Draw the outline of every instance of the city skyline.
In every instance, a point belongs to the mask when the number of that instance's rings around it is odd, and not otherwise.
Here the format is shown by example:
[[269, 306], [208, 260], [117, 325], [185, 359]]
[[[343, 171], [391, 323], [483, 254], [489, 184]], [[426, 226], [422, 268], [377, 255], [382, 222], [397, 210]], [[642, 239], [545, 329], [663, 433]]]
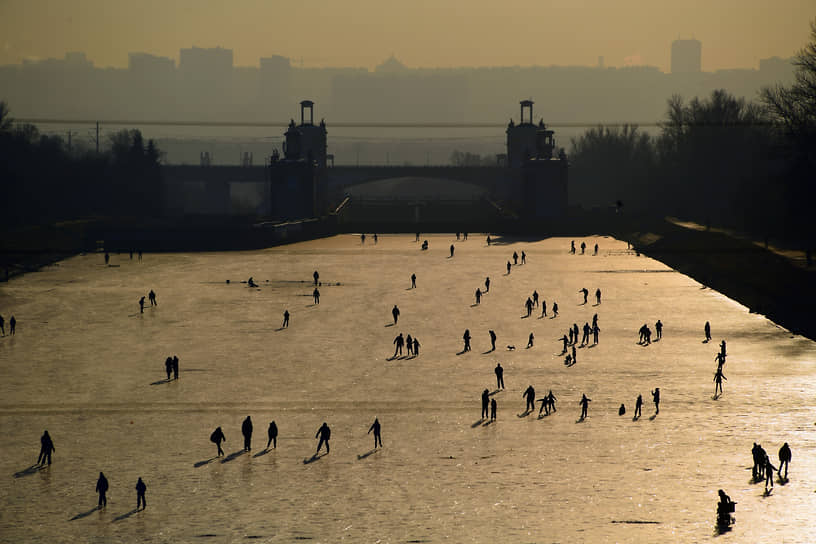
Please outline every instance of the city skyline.
[[[214, 0], [192, 4], [179, 0], [167, 2], [147, 0], [138, 6], [92, 0], [58, 2], [51, 0], [7, 0], [0, 4], [0, 31], [4, 36], [0, 51], [0, 65], [50, 58], [63, 58], [67, 52], [82, 51], [96, 67], [127, 68], [129, 53], [146, 53], [179, 61], [179, 50], [193, 46], [205, 48], [223, 47], [234, 51], [234, 66], [257, 66], [260, 58], [278, 55], [290, 58], [294, 66], [375, 68], [392, 54], [409, 68], [443, 68], [501, 66], [597, 66], [601, 56], [605, 66], [649, 65], [670, 72], [670, 44], [677, 39], [696, 39], [702, 42], [702, 71], [757, 67], [760, 59], [792, 56], [806, 40], [814, 10], [811, 1], [787, 0], [774, 7], [755, 0], [741, 2], [739, 11], [726, 2], [711, 5], [697, 0], [683, 4], [627, 0], [610, 5], [590, 0], [568, 6], [520, 0], [504, 5], [465, 3], [455, 0], [441, 4], [422, 3], [409, 6], [360, 0], [322, 6], [281, 4], [249, 0], [237, 6]], [[452, 39], [451, 28], [456, 28], [456, 40]]]

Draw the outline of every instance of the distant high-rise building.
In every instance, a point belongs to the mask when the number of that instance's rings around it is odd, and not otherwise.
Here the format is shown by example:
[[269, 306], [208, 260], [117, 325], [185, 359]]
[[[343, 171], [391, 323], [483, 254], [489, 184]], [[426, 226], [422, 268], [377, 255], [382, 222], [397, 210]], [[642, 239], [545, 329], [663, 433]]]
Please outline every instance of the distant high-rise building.
[[152, 78], [159, 79], [166, 83], [172, 78], [175, 70], [175, 62], [171, 58], [156, 56], [148, 53], [132, 52], [128, 54], [128, 69], [131, 74], [138, 78], [148, 79]]
[[697, 73], [701, 72], [701, 42], [695, 39], [684, 40], [679, 39], [672, 42], [671, 51], [671, 73], [675, 74], [680, 73]]

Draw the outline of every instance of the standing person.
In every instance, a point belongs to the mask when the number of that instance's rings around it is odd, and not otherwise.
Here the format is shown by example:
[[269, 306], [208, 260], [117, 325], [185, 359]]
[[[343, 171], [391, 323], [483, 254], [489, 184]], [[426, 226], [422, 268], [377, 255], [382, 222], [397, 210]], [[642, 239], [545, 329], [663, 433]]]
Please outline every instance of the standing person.
[[247, 416], [243, 422], [241, 430], [244, 438], [244, 451], [251, 451], [251, 438], [253, 430], [253, 425], [250, 416]]
[[496, 421], [497, 417], [497, 401], [493, 398], [490, 403], [490, 421]]
[[497, 389], [503, 390], [505, 387], [504, 383], [503, 374], [504, 370], [500, 363], [498, 363], [494, 370], [497, 380]]
[[316, 306], [320, 303], [320, 293], [318, 288], [315, 288], [313, 292], [313, 301]]
[[466, 329], [463, 335], [463, 339], [464, 343], [463, 352], [466, 352], [471, 351], [470, 340], [471, 340], [471, 336], [469, 330], [470, 329]]
[[395, 304], [392, 310], [392, 318], [393, 316], [394, 325], [396, 325], [398, 321], [398, 319], [400, 315], [400, 311], [397, 306], [396, 304]]
[[715, 392], [714, 396], [717, 397], [718, 395], [718, 389], [719, 391], [719, 395], [723, 395], [722, 382], [723, 379], [727, 380], [722, 371], [722, 365], [719, 365], [716, 372], [714, 376], [715, 388]]
[[549, 390], [549, 392], [547, 396], [546, 395], [547, 402], [549, 406], [549, 412], [553, 412], [553, 414], [556, 410], [555, 406], [555, 402], [557, 399], [552, 392], [552, 390]]
[[662, 332], [663, 326], [662, 322], [658, 319], [658, 320], [655, 324], [656, 335], [656, 339], [659, 340], [662, 338]]
[[109, 484], [107, 479], [101, 471], [96, 485], [96, 490], [99, 494], [98, 508], [105, 507], [107, 502], [106, 498], [106, 494], [109, 488]]
[[402, 352], [404, 344], [404, 338], [402, 333], [398, 333], [400, 334], [394, 339], [393, 343], [395, 346], [395, 350], [394, 354], [392, 358], [396, 358], [398, 355], [402, 357]]
[[581, 346], [583, 346], [589, 343], [589, 337], [591, 330], [589, 324], [585, 322], [585, 325], [582, 327], [582, 331]]
[[[780, 464], [778, 472], [781, 479], [787, 480], [788, 466], [790, 461], [792, 457], [791, 451], [787, 442], [782, 445], [779, 451], [779, 460]], [[782, 475], [782, 470], [784, 466], [784, 478]]]
[[490, 282], [490, 278], [488, 277], [486, 277], [485, 282], [485, 293], [487, 293], [489, 292]]
[[484, 389], [481, 395], [481, 418], [484, 419], [488, 417], [488, 412], [489, 400], [490, 398], [488, 389]]
[[411, 278], [411, 288], [414, 289], [416, 288], [416, 274], [414, 273], [412, 273]]
[[567, 335], [563, 335], [561, 339], [563, 343], [562, 354], [566, 353], [568, 350], [568, 343], [569, 341]]
[[326, 453], [328, 454], [330, 450], [329, 442], [331, 435], [331, 431], [329, 427], [325, 421], [317, 432], [315, 438], [319, 438], [319, 442], [314, 456], [317, 456], [324, 442], [326, 446]]
[[576, 241], [572, 240], [570, 246], [570, 253], [574, 255], [576, 253], [575, 242]]
[[50, 465], [52, 461], [51, 462], [52, 453], [55, 449], [53, 442], [47, 430], [45, 430], [41, 438], [41, 449], [38, 458], [38, 464], [41, 465], [47, 464]]
[[104, 257], [105, 264], [108, 265], [110, 260], [110, 256], [108, 252], [106, 250]]
[[167, 357], [165, 363], [167, 378], [168, 382], [171, 379], [173, 370], [173, 358], [171, 357]]
[[599, 342], [599, 334], [600, 330], [596, 322], [595, 325], [591, 328], [593, 336], [593, 344], [597, 345]]
[[532, 295], [533, 302], [535, 307], [538, 307], [539, 303], [539, 295], [535, 289]]
[[524, 392], [522, 396], [526, 399], [526, 412], [531, 412], [534, 410], [535, 400], [535, 390], [532, 385], [529, 385], [527, 389]]
[[144, 308], [145, 304], [145, 298], [146, 297], [142, 296], [139, 301], [140, 311], [140, 313], [143, 313]]
[[362, 233], [361, 236], [361, 244], [364, 245], [365, 243], [366, 236], [365, 233]]
[[525, 251], [522, 251], [521, 256], [521, 264], [526, 264], [526, 255]]
[[466, 241], [467, 241], [468, 237], [468, 232], [463, 232], [463, 240]]
[[375, 245], [378, 243], [378, 234], [376, 233], [374, 233], [373, 237]]
[[534, 341], [534, 335], [532, 331], [529, 335], [527, 347], [528, 349], [533, 347]]
[[553, 318], [557, 317], [558, 315], [558, 306], [557, 302], [553, 302], [552, 310], [553, 314]]
[[514, 251], [512, 257], [514, 266], [518, 264], [518, 257], [519, 259], [518, 253]]
[[420, 232], [416, 232], [415, 235], [415, 242], [419, 242], [420, 236]]
[[141, 477], [139, 477], [135, 488], [137, 492], [137, 512], [140, 508], [142, 509], [146, 509], [146, 498], [145, 500], [146, 485], [143, 481]]
[[582, 398], [579, 402], [582, 408], [581, 413], [580, 419], [584, 420], [587, 416], [588, 407], [588, 403], [591, 402], [591, 399], [587, 398], [585, 394], [582, 394]]
[[708, 342], [712, 339], [711, 334], [711, 329], [710, 324], [707, 320], [704, 327], [705, 341], [706, 342]]
[[635, 406], [634, 419], [638, 419], [641, 415], [641, 411], [643, 402], [642, 395], [639, 394], [637, 398]]
[[769, 456], [766, 454], [764, 457], [765, 486], [766, 493], [769, 492], [769, 486], [772, 491], [773, 487], [773, 472], [778, 469], [771, 464]]
[[601, 303], [601, 291], [598, 287], [595, 292], [596, 304], [596, 305], [600, 305]]
[[577, 363], [577, 351], [574, 343], [571, 348], [572, 364], [573, 365]]
[[[367, 434], [369, 434], [373, 431], [374, 435], [375, 445], [375, 450], [378, 446], [383, 448], [381, 437], [381, 426], [376, 416], [373, 423], [370, 427]], [[328, 449], [328, 443], [327, 446]]]
[[655, 389], [652, 393], [653, 397], [653, 401], [655, 405], [655, 414], [659, 414], [660, 393], [660, 389], [659, 388], [655, 388]]
[[599, 248], [598, 244], [596, 243], [595, 242], [593, 255], [595, 255], [597, 256]]
[[155, 292], [151, 289], [148, 295], [148, 298], [151, 306], [157, 306], [157, 303], [156, 296]]
[[319, 275], [318, 271], [316, 269], [313, 274], [314, 285], [316, 286], [318, 285]]
[[528, 317], [532, 314], [533, 303], [529, 296], [525, 303], [526, 310], [527, 312], [526, 316]]
[[506, 266], [507, 271], [507, 275], [509, 275], [511, 271], [511, 265], [510, 261], [507, 261]]
[[580, 246], [581, 248], [581, 252], [582, 256], [584, 253], [585, 255], [586, 243], [582, 241]]
[[454, 255], [454, 251], [455, 249], [454, 244], [451, 244], [450, 247], [450, 257], [451, 259]]
[[282, 328], [288, 328], [289, 324], [289, 322], [290, 314], [288, 310], [289, 309], [285, 310], [283, 314], [284, 318], [281, 329]]
[[481, 296], [482, 294], [480, 289], [478, 287], [475, 292], [475, 300], [477, 305], [480, 304]]
[[174, 354], [172, 361], [172, 367], [174, 378], [175, 379], [177, 380], [179, 376], [179, 361], [178, 357]]
[[491, 351], [495, 351], [496, 349], [496, 343], [497, 337], [496, 333], [492, 330], [489, 330], [489, 334], [491, 345]]
[[210, 435], [210, 440], [217, 445], [217, 457], [225, 454], [221, 447], [221, 443], [226, 441], [225, 436], [220, 426], [215, 429], [215, 431]]
[[541, 317], [543, 317], [547, 316], [547, 305], [545, 300], [542, 300], [541, 303], [542, 310]]
[[266, 448], [268, 449], [271, 443], [274, 449], [276, 449], [276, 442], [278, 433], [278, 429], [276, 424], [274, 420], [269, 424], [268, 431], [268, 442]]
[[420, 344], [415, 336], [413, 340], [414, 356], [415, 358], [419, 356], [419, 352]]
[[491, 238], [489, 234], [486, 239], [487, 246], [489, 247], [491, 243]]
[[413, 352], [413, 342], [412, 338], [410, 334], [408, 334], [406, 338], [406, 348], [407, 354], [408, 356], [412, 356]]

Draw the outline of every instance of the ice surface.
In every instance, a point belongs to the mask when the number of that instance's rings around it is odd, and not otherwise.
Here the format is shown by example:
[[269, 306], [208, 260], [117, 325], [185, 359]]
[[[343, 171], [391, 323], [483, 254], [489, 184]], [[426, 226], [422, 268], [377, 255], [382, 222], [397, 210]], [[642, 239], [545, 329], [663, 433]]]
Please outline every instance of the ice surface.
[[[603, 237], [586, 238], [588, 247], [599, 242], [600, 255], [568, 255], [569, 239], [503, 240], [487, 248], [483, 234], [462, 243], [450, 235], [429, 235], [430, 250], [421, 251], [413, 236], [381, 235], [378, 244], [347, 235], [252, 252], [145, 255], [143, 261], [113, 254], [108, 268], [99, 254], [78, 256], [0, 286], [0, 315], [18, 317], [18, 335], [0, 337], [0, 474], [0, 539], [4, 542], [542, 542], [695, 542], [712, 540], [718, 487], [737, 501], [735, 529], [721, 539], [743, 542], [816, 542], [816, 450], [815, 431], [816, 346], [656, 261], [626, 251], [626, 243]], [[778, 448], [787, 440], [793, 451], [789, 482], [764, 498], [762, 484], [750, 484], [751, 445], [761, 442], [776, 465]], [[582, 327], [597, 311], [601, 330], [599, 346], [578, 349], [578, 364], [565, 368], [559, 338], [573, 322]], [[251, 414], [255, 429], [252, 452], [218, 460], [208, 436], [217, 425], [224, 429], [228, 456], [243, 449], [239, 426]], [[499, 421], [487, 426], [479, 419], [481, 390], [495, 390], [494, 366], [502, 362], [507, 390], [496, 393]], [[523, 390], [532, 383], [540, 399], [550, 388], [559, 399], [554, 416], [523, 416]], [[534, 290], [560, 310], [558, 319], [525, 318], [524, 301]], [[713, 401], [714, 358], [721, 338], [729, 342], [723, 397]], [[419, 358], [389, 360], [399, 331], [420, 338]], [[57, 448], [51, 468], [25, 471], [35, 462], [43, 429], [48, 429]], [[637, 345], [637, 329], [659, 319], [665, 324], [664, 339], [647, 347]], [[332, 427], [331, 453], [307, 464], [318, 443], [313, 437], [324, 420]], [[111, 483], [107, 509], [95, 512], [95, 482], [102, 470]], [[164, 384], [164, 359], [173, 353], [180, 357], [181, 379]], [[376, 416], [382, 424], [384, 448], [372, 454], [373, 436], [365, 434]], [[264, 453], [267, 426], [274, 419], [280, 431], [277, 449]], [[137, 477], [147, 483], [147, 510], [135, 514]], [[138, 299], [154, 288], [159, 306], [139, 314]], [[524, 249], [528, 263], [505, 275], [505, 262]], [[320, 305], [312, 305], [313, 270], [321, 272]], [[660, 413], [654, 420], [650, 391], [659, 386], [662, 396]], [[490, 292], [474, 307], [474, 291], [490, 276]], [[579, 423], [581, 393], [592, 399], [587, 420]], [[473, 351], [459, 355], [464, 329], [471, 330]], [[631, 420], [637, 394], [644, 396], [643, 418]], [[488, 329], [498, 332], [498, 351], [489, 354]], [[711, 321], [714, 342], [702, 343], [704, 321]], [[291, 311], [291, 327], [279, 331], [284, 309]], [[592, 306], [595, 287], [603, 289], [602, 305]], [[402, 310], [398, 326], [391, 326], [394, 303]], [[581, 306], [581, 287], [590, 289], [590, 304]], [[533, 349], [524, 349], [531, 330], [537, 338]], [[417, 290], [409, 289], [412, 272], [417, 274]], [[626, 403], [627, 416], [617, 416], [619, 404]], [[240, 282], [252, 276], [259, 289]]]

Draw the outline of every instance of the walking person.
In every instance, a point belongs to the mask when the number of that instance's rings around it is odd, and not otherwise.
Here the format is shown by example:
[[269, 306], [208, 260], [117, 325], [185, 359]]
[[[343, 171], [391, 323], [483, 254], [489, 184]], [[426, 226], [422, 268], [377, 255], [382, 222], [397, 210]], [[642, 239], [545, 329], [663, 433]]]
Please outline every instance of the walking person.
[[288, 310], [289, 309], [285, 310], [283, 314], [284, 318], [281, 329], [282, 328], [288, 328], [289, 324], [290, 314]]
[[540, 317], [544, 317], [547, 316], [547, 305], [545, 300], [542, 300], [541, 303], [542, 312]]
[[[780, 477], [783, 481], [787, 481], [788, 466], [792, 456], [790, 448], [787, 442], [785, 442], [779, 451], [779, 460], [780, 464], [779, 468], [778, 473]], [[784, 467], [784, 476], [782, 476], [782, 470]]]
[[711, 336], [711, 329], [710, 324], [707, 320], [704, 326], [705, 342], [707, 342], [711, 341], [712, 337]]
[[519, 259], [518, 253], [514, 251], [512, 257], [514, 266], [518, 264], [518, 257]]
[[479, 306], [480, 302], [482, 294], [480, 289], [478, 287], [475, 292], [475, 304]]
[[51, 465], [52, 452], [55, 451], [55, 448], [52, 440], [47, 430], [45, 430], [41, 438], [41, 449], [38, 458], [38, 465], [44, 465], [46, 464]]
[[493, 398], [490, 403], [490, 420], [491, 422], [496, 421], [497, 417], [497, 401]]
[[511, 271], [511, 265], [510, 261], [507, 261], [506, 265], [507, 275], [509, 275]]
[[553, 319], [554, 318], [558, 316], [558, 306], [557, 302], [553, 302], [552, 311], [553, 315]]
[[489, 291], [490, 283], [490, 279], [491, 278], [487, 277], [485, 279], [485, 293], [488, 293]]
[[[370, 427], [367, 434], [370, 434], [373, 430], [374, 436], [375, 444], [374, 448], [382, 447], [381, 432], [381, 426], [376, 416], [373, 423]], [[328, 449], [328, 443], [327, 446]]]
[[500, 363], [498, 363], [494, 370], [497, 380], [497, 389], [503, 390], [505, 387], [504, 383], [503, 374], [504, 370]]
[[655, 405], [655, 414], [659, 414], [660, 393], [660, 389], [659, 388], [655, 388], [655, 389], [652, 393], [653, 397], [653, 401]]
[[157, 306], [157, 303], [156, 296], [155, 292], [151, 289], [148, 295], [148, 298], [151, 306]]
[[276, 442], [278, 434], [278, 429], [276, 424], [274, 420], [269, 424], [268, 431], [268, 442], [266, 448], [267, 450], [269, 447], [271, 443], [274, 449], [276, 449]]
[[325, 421], [317, 432], [314, 438], [319, 438], [319, 442], [315, 453], [315, 457], [318, 455], [321, 448], [325, 442], [326, 448], [326, 454], [328, 454], [330, 450], [329, 442], [331, 435], [331, 431], [329, 427]]
[[521, 265], [526, 264], [526, 255], [525, 251], [522, 251], [521, 256]]
[[400, 334], [394, 339], [393, 343], [395, 346], [395, 350], [394, 354], [392, 358], [396, 358], [398, 355], [402, 356], [404, 344], [405, 341], [402, 333], [398, 333]]
[[392, 314], [394, 325], [396, 325], [398, 321], [400, 315], [400, 311], [396, 304], [395, 304], [392, 310]]
[[471, 351], [471, 347], [470, 343], [471, 337], [469, 330], [470, 329], [466, 329], [463, 335], [463, 339], [464, 343], [463, 352], [467, 352]]
[[226, 441], [225, 436], [220, 426], [214, 430], [210, 437], [210, 441], [216, 444], [217, 448], [217, 458], [225, 454], [221, 447], [221, 443]]
[[589, 293], [588, 289], [584, 287], [585, 288], [579, 289], [579, 291], [578, 292], [582, 294], [583, 298], [583, 305], [587, 304], [588, 295]]
[[411, 288], [414, 289], [416, 288], [416, 274], [414, 273], [412, 273], [411, 278]]
[[[714, 376], [715, 388], [715, 392], [714, 394], [715, 398], [723, 394], [722, 384], [722, 380], [727, 380], [722, 371], [722, 365], [719, 365], [716, 372]], [[717, 394], [719, 390], [719, 395]]]
[[527, 348], [528, 349], [532, 348], [534, 343], [534, 335], [532, 331], [529, 335], [528, 341]]
[[773, 473], [778, 469], [771, 464], [769, 456], [766, 454], [764, 458], [765, 484], [765, 490], [768, 494], [773, 488], [774, 483], [773, 480]]
[[643, 395], [639, 394], [636, 400], [634, 416], [634, 419], [637, 419], [641, 417], [641, 412], [643, 401], [642, 396]]
[[145, 497], [146, 489], [146, 485], [143, 481], [141, 477], [139, 477], [135, 488], [137, 492], [137, 512], [141, 508], [143, 511], [146, 507], [146, 501]]
[[491, 345], [491, 351], [495, 351], [496, 349], [496, 343], [497, 337], [496, 333], [492, 330], [489, 330], [489, 334]]
[[319, 305], [320, 301], [320, 293], [318, 288], [315, 288], [313, 292], [313, 301], [315, 305]]
[[529, 318], [532, 312], [533, 304], [532, 300], [528, 296], [528, 298], [525, 303], [525, 307], [527, 312], [526, 316]]
[[251, 438], [253, 430], [253, 425], [250, 416], [247, 416], [243, 422], [241, 428], [244, 439], [244, 451], [251, 451]]
[[105, 507], [107, 502], [106, 498], [106, 494], [109, 488], [109, 484], [107, 479], [101, 471], [96, 485], [96, 491], [99, 495], [98, 508]]
[[146, 297], [142, 296], [139, 301], [140, 311], [140, 313], [143, 313], [144, 308], [145, 304], [145, 298]]
[[582, 394], [582, 399], [578, 402], [581, 406], [581, 414], [580, 419], [582, 420], [586, 418], [587, 416], [588, 407], [588, 403], [591, 402], [591, 399], [587, 398], [585, 394]]

